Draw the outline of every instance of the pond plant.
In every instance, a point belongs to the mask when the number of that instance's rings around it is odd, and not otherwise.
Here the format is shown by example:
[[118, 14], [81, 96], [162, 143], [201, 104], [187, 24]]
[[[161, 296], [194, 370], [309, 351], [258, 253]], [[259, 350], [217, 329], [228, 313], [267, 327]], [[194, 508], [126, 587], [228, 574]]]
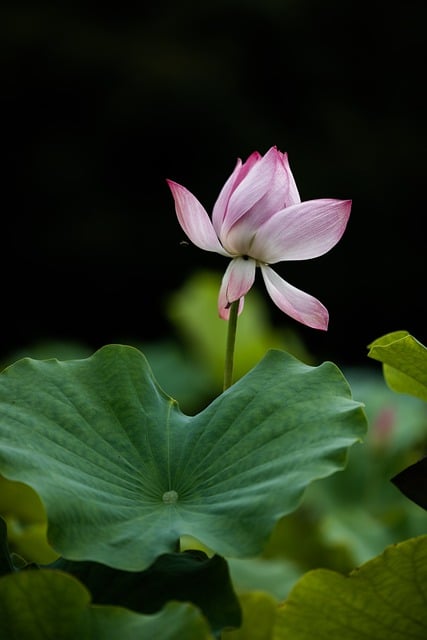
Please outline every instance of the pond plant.
[[[283, 262], [314, 259], [330, 251], [345, 233], [352, 201], [326, 198], [302, 202], [286, 155], [273, 146], [263, 155], [257, 152], [237, 162], [214, 204], [211, 216], [188, 188], [167, 179], [179, 223], [191, 243], [203, 250], [217, 253], [229, 260], [217, 293], [217, 308], [204, 304], [195, 312], [199, 296], [209, 290], [206, 280], [195, 295], [181, 295], [181, 316], [188, 331], [191, 313], [212, 357], [224, 365], [221, 383], [209, 371], [210, 361], [177, 356], [170, 342], [160, 351], [168, 369], [161, 384], [155, 374], [160, 352], [126, 344], [108, 344], [89, 355], [68, 358], [23, 356], [3, 368], [0, 381], [0, 638], [13, 640], [211, 639], [297, 640], [416, 639], [427, 638], [427, 522], [426, 463], [420, 452], [425, 421], [417, 420], [418, 456], [383, 483], [401, 498], [399, 510], [372, 508], [369, 517], [378, 531], [392, 530], [396, 538], [377, 553], [336, 541], [353, 507], [363, 522], [363, 506], [356, 496], [366, 480], [344, 480], [366, 467], [366, 448], [371, 429], [376, 435], [370, 472], [377, 468], [391, 437], [385, 422], [372, 429], [364, 399], [355, 399], [350, 378], [331, 361], [313, 364], [295, 354], [299, 348], [291, 338], [289, 351], [274, 343], [240, 376], [237, 327], [246, 332], [246, 353], [260, 341], [261, 318], [244, 330], [245, 317], [251, 318], [250, 298], [258, 300], [254, 285], [258, 267], [269, 297], [286, 316], [315, 330], [327, 331], [329, 312], [319, 300], [282, 279], [273, 266]], [[384, 364], [384, 378], [392, 394], [411, 396], [422, 405], [427, 399], [427, 357], [425, 347], [404, 330], [374, 340], [367, 356]], [[209, 323], [215, 319], [226, 329], [225, 340], [220, 345]], [[414, 437], [404, 455], [413, 452]], [[313, 547], [320, 553], [317, 567]], [[188, 408], [181, 409], [180, 394]]]

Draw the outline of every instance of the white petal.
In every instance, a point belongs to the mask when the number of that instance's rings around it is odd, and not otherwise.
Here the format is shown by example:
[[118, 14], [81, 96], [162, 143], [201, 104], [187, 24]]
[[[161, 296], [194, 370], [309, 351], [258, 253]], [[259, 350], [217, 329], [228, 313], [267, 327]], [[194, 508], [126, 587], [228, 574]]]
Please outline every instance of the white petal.
[[224, 249], [219, 241], [207, 212], [194, 195], [184, 187], [173, 181], [167, 180], [168, 186], [170, 187], [175, 203], [175, 207], [178, 220], [182, 228], [190, 240], [197, 246], [202, 249], [218, 253], [222, 255], [229, 256], [230, 254]]
[[288, 179], [286, 199], [285, 204], [285, 208], [295, 204], [300, 204], [301, 200], [295, 180], [290, 167], [287, 153], [281, 154], [283, 163]]
[[[222, 296], [220, 290], [220, 295], [218, 301], [218, 309], [219, 317], [224, 320], [228, 320], [230, 313], [230, 306], [226, 306], [226, 302], [225, 297]], [[243, 310], [244, 306], [244, 302], [245, 298], [242, 296], [239, 300], [239, 304], [238, 315], [240, 315]]]
[[242, 165], [241, 159], [239, 158], [233, 171], [222, 188], [213, 208], [212, 218], [212, 222], [218, 236], [220, 232], [227, 209], [229, 199], [237, 181]]
[[[256, 233], [265, 222], [279, 211], [283, 210], [288, 204], [289, 177], [287, 173], [283, 155], [272, 147], [273, 153], [269, 152], [271, 174], [268, 188], [259, 200], [250, 207], [224, 235], [227, 221], [221, 231], [220, 237], [223, 244], [231, 253], [243, 255], [251, 255], [251, 246]], [[247, 179], [251, 178], [255, 172], [256, 166]], [[230, 198], [230, 206], [233, 201], [234, 195]], [[241, 182], [243, 186], [247, 182]]]
[[305, 325], [314, 328], [327, 331], [329, 316], [327, 309], [317, 299], [306, 293], [296, 288], [285, 281], [270, 267], [262, 265], [261, 270], [267, 290], [274, 303], [286, 314]]
[[221, 237], [221, 231], [225, 216], [227, 215], [229, 201], [231, 196], [240, 183], [251, 170], [254, 165], [258, 163], [261, 158], [260, 152], [254, 151], [243, 164], [240, 158], [238, 158], [235, 168], [223, 187], [213, 207], [212, 222], [218, 237]]
[[[222, 241], [226, 243], [227, 234], [232, 227], [265, 196], [269, 194], [273, 188], [277, 190], [277, 185], [273, 183], [274, 178], [277, 173], [277, 166], [279, 162], [283, 172], [283, 166], [281, 161], [278, 157], [276, 148], [272, 147], [265, 155], [252, 164], [246, 176], [239, 183], [231, 193], [225, 218], [219, 234]], [[268, 208], [264, 213], [264, 220], [274, 213], [275, 210]], [[272, 195], [274, 200], [277, 201], [277, 194], [275, 190]], [[266, 206], [270, 206], [267, 198]], [[284, 196], [281, 201], [284, 203]]]
[[242, 299], [247, 293], [253, 285], [255, 279], [256, 263], [253, 259], [245, 259], [240, 257], [232, 260], [228, 266], [226, 271], [223, 277], [218, 300], [218, 309], [220, 317], [224, 318], [228, 317], [228, 310], [232, 302]]
[[320, 199], [308, 201], [293, 205], [278, 212], [258, 229], [251, 247], [250, 255], [263, 262], [271, 264], [286, 260], [299, 260], [315, 258], [327, 252], [337, 243], [344, 233], [350, 215], [351, 205], [351, 200]]

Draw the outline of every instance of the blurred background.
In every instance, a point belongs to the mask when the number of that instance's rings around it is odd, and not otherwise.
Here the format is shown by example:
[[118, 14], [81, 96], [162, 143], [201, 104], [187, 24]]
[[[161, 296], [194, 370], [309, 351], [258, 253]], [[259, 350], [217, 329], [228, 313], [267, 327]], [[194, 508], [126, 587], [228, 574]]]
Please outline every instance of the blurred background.
[[[299, 511], [280, 521], [264, 554], [267, 566], [231, 565], [235, 584], [266, 589], [281, 599], [301, 572], [320, 565], [345, 572], [381, 552], [386, 545], [425, 532], [426, 514], [388, 482], [393, 475], [425, 454], [426, 403], [389, 391], [382, 378], [380, 363], [367, 358], [367, 344], [384, 334], [404, 328], [427, 346], [425, 295], [426, 245], [424, 227], [426, 125], [425, 110], [425, 1], [387, 3], [376, 0], [191, 0], [104, 4], [88, 2], [3, 1], [0, 10], [2, 105], [2, 319], [0, 335], [0, 365], [12, 362], [20, 355], [81, 357], [110, 342], [141, 344], [160, 383], [188, 413], [196, 412], [221, 390], [226, 324], [217, 319], [216, 298], [227, 259], [186, 244], [165, 179], [171, 178], [192, 190], [209, 212], [237, 160], [257, 150], [263, 154], [273, 145], [287, 152], [302, 199], [332, 197], [353, 200], [352, 213], [344, 237], [329, 253], [315, 260], [277, 264], [279, 275], [321, 300], [331, 315], [327, 333], [308, 328], [285, 316], [270, 302], [259, 277], [239, 321], [235, 374], [240, 378], [270, 347], [285, 348], [309, 363], [331, 359], [344, 369], [356, 399], [365, 402], [370, 426], [366, 447], [353, 448], [346, 471], [311, 487]], [[45, 538], [45, 516], [36, 496], [25, 487], [0, 477], [0, 513], [6, 514], [11, 546], [25, 557], [51, 561]]]
[[[189, 188], [210, 211], [222, 185], [234, 167], [237, 157], [246, 158], [255, 148], [264, 154], [272, 144], [287, 152], [303, 200], [322, 197], [351, 198], [354, 202], [349, 224], [341, 242], [325, 256], [312, 261], [279, 264], [277, 270], [287, 281], [319, 298], [330, 311], [330, 329], [325, 333], [301, 326], [268, 305], [271, 324], [296, 331], [312, 353], [343, 365], [367, 364], [367, 344], [384, 333], [404, 328], [426, 344], [424, 202], [426, 127], [424, 94], [425, 42], [425, 2], [388, 3], [333, 0], [218, 0], [118, 4], [109, 6], [85, 2], [6, 2], [1, 7], [3, 135], [2, 244], [3, 252], [1, 358], [45, 339], [79, 341], [93, 350], [109, 342], [148, 342], [170, 337], [176, 329], [166, 312], [169, 300], [199, 268], [214, 270], [220, 278], [228, 262], [223, 257], [180, 244], [185, 238], [177, 222], [166, 178], [174, 179]], [[259, 278], [256, 287], [266, 297]]]

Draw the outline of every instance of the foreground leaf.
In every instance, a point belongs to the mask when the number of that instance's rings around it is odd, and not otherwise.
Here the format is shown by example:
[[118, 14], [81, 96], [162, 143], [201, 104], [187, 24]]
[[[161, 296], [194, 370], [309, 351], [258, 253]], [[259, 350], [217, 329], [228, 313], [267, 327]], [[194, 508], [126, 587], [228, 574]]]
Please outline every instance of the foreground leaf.
[[201, 551], [188, 551], [183, 553], [161, 555], [147, 570], [140, 572], [123, 571], [92, 562], [77, 562], [58, 559], [50, 568], [60, 569], [73, 575], [89, 589], [94, 604], [118, 605], [142, 613], [153, 613], [159, 611], [171, 600], [194, 603], [209, 622], [213, 632], [217, 633], [226, 628], [238, 627], [241, 623], [241, 609], [231, 583], [227, 563], [223, 558], [216, 556], [209, 558]]
[[385, 335], [370, 344], [368, 356], [383, 363], [384, 376], [388, 385], [395, 391], [409, 394], [427, 401], [427, 348], [406, 331], [397, 331]]
[[364, 436], [367, 422], [361, 403], [353, 401], [348, 383], [335, 365], [327, 362], [315, 368], [304, 364], [284, 352], [270, 351], [256, 367], [196, 416], [185, 416], [175, 401], [164, 393], [155, 380], [143, 354], [135, 348], [109, 344], [87, 359], [67, 361], [22, 359], [0, 374], [0, 472], [9, 478], [31, 485], [39, 494], [47, 510], [49, 542], [56, 551], [68, 559], [97, 561], [119, 569], [138, 570], [148, 567], [160, 554], [176, 551], [179, 537], [187, 533], [220, 555], [235, 557], [253, 556], [260, 552], [278, 519], [296, 508], [307, 484], [345, 467], [348, 448]]
[[119, 607], [92, 606], [90, 602], [90, 594], [80, 582], [68, 574], [53, 570], [19, 572], [0, 578], [0, 637], [5, 639], [14, 638], [21, 640], [121, 640], [127, 640], [160, 638], [164, 640], [207, 640], [212, 638], [207, 623], [197, 609], [190, 604], [170, 603], [159, 613], [149, 616], [135, 613]]
[[420, 536], [389, 547], [379, 556], [363, 565], [347, 577], [329, 570], [314, 570], [304, 575], [297, 583], [279, 612], [277, 624], [273, 639], [278, 640], [290, 638], [294, 640], [329, 640], [333, 639], [348, 640], [425, 640], [427, 633], [427, 536]]

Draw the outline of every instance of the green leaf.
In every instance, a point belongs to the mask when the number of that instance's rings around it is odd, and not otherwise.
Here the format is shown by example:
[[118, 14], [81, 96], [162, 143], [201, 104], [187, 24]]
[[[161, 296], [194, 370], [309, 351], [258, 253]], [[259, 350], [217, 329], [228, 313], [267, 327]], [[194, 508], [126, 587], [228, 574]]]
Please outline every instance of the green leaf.
[[427, 348], [406, 331], [397, 331], [385, 335], [370, 344], [368, 356], [383, 363], [384, 376], [388, 385], [395, 391], [409, 394], [427, 401]]
[[192, 414], [200, 410], [214, 396], [217, 389], [208, 372], [205, 365], [198, 359], [189, 356], [187, 352], [170, 341], [156, 343], [152, 342], [145, 344], [132, 344], [144, 353], [158, 382], [163, 388], [168, 390], [169, 395], [178, 398], [181, 409]]
[[279, 610], [277, 625], [273, 636], [274, 640], [289, 638], [293, 640], [329, 640], [337, 638], [345, 640], [424, 640], [427, 636], [427, 536], [420, 536], [389, 547], [379, 556], [369, 561], [347, 577], [329, 570], [320, 569], [308, 572], [296, 583], [284, 605]]
[[38, 569], [38, 565], [32, 562], [29, 562], [18, 554], [10, 551], [8, 537], [8, 529], [7, 522], [0, 516], [0, 576], [17, 571]]
[[38, 571], [23, 571], [0, 578], [0, 637], [5, 639], [36, 640], [125, 640], [160, 638], [164, 640], [207, 640], [213, 637], [206, 622], [199, 611], [189, 603], [170, 603], [161, 611], [151, 616], [139, 614], [119, 607], [99, 606], [91, 606], [89, 592], [77, 579], [60, 571], [42, 569]]
[[175, 401], [160, 389], [143, 354], [132, 346], [108, 345], [87, 359], [67, 361], [22, 359], [0, 374], [0, 473], [34, 487], [46, 507], [49, 526], [47, 539], [54, 549], [68, 559], [97, 561], [119, 569], [140, 570], [150, 565], [159, 554], [176, 551], [179, 538], [185, 534], [195, 537], [219, 555], [235, 557], [253, 556], [260, 552], [278, 519], [296, 508], [307, 484], [345, 467], [348, 448], [366, 433], [366, 419], [361, 403], [353, 401], [347, 381], [337, 367], [329, 362], [313, 368], [281, 351], [270, 351], [254, 369], [194, 417], [182, 414]]
[[0, 476], [0, 513], [6, 522], [8, 529], [9, 548], [29, 561], [47, 564], [54, 561], [58, 556], [49, 546], [46, 541], [46, 515], [37, 493], [31, 488], [23, 483], [10, 481]]
[[[426, 404], [418, 398], [393, 392], [386, 384], [380, 368], [364, 368], [344, 369], [355, 399], [364, 401], [369, 424], [369, 431], [364, 443], [351, 448], [345, 470], [309, 487], [305, 493], [302, 506], [309, 517], [301, 519], [302, 529], [293, 532], [292, 544], [281, 529], [279, 541], [287, 545], [288, 557], [298, 560], [301, 555], [315, 551], [303, 565], [306, 570], [321, 567], [346, 572], [378, 555], [390, 544], [426, 533], [426, 513], [403, 496], [389, 480], [412, 460], [419, 458], [422, 451], [420, 447], [426, 434]], [[324, 545], [324, 552], [311, 540], [317, 530]], [[301, 535], [304, 539], [304, 546], [300, 545]], [[304, 516], [300, 509], [295, 515]], [[344, 552], [340, 561], [340, 550]]]
[[241, 601], [243, 612], [243, 625], [237, 630], [224, 631], [220, 640], [271, 640], [278, 609], [277, 602], [274, 597], [261, 591], [255, 591], [242, 594]]
[[118, 605], [142, 613], [155, 613], [172, 600], [191, 602], [197, 606], [211, 625], [212, 631], [218, 633], [224, 628], [238, 627], [241, 623], [241, 609], [230, 580], [227, 562], [219, 556], [209, 557], [201, 551], [185, 551], [187, 552], [159, 556], [147, 570], [140, 572], [118, 570], [98, 563], [68, 561], [61, 558], [49, 567], [64, 571], [77, 577], [90, 591], [94, 604]]
[[258, 556], [259, 557], [239, 559], [233, 558], [228, 560], [232, 581], [237, 594], [259, 591], [265, 592], [276, 598], [277, 601], [284, 600], [290, 590], [297, 580], [304, 572], [294, 562], [279, 557], [269, 558]]

